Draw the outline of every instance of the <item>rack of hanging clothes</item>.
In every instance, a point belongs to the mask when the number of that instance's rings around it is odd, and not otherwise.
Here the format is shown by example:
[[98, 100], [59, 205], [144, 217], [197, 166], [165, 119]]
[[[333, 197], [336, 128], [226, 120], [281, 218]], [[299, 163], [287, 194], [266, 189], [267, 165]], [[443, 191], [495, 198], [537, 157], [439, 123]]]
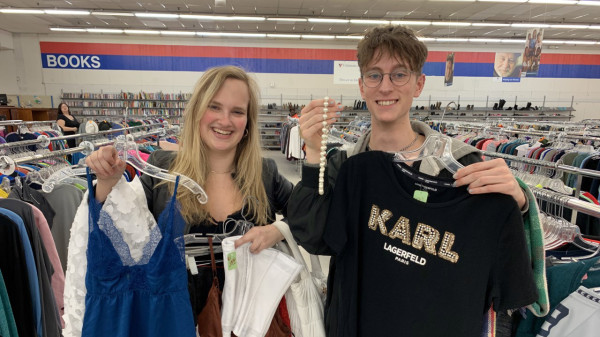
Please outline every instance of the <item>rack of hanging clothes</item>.
[[[178, 127], [166, 129], [144, 125], [90, 135], [57, 136], [55, 141], [63, 141], [68, 138], [85, 137], [89, 140], [76, 148], [49, 150], [50, 138], [42, 133], [36, 139], [0, 144], [0, 171], [2, 172], [0, 189], [3, 193], [0, 197], [0, 270], [0, 292], [8, 294], [9, 305], [4, 305], [3, 318], [7, 322], [6, 336], [61, 336], [61, 331], [64, 326], [63, 322], [65, 274], [71, 225], [77, 208], [82, 201], [83, 193], [87, 188], [85, 180], [74, 181], [56, 186], [50, 193], [39, 189], [43, 180], [55, 170], [71, 165], [63, 159], [64, 155], [85, 151], [89, 153], [96, 147], [115, 143], [115, 138], [101, 137], [119, 132], [131, 132], [130, 137], [141, 140], [149, 136], [164, 136], [171, 132], [180, 132]], [[30, 146], [36, 150], [31, 152]]]
[[281, 152], [285, 154], [287, 160], [301, 160], [305, 158], [304, 148], [303, 150], [304, 143], [300, 135], [299, 122], [298, 118], [288, 116], [282, 124], [280, 134], [280, 142]]

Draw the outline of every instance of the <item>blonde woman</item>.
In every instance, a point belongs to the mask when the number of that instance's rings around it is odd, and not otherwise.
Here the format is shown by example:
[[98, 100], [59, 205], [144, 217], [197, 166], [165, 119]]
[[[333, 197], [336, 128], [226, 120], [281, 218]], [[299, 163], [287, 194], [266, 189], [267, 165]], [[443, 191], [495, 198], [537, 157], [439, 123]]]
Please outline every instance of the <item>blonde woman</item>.
[[[273, 224], [277, 212], [286, 215], [287, 201], [293, 189], [293, 184], [279, 174], [275, 162], [271, 159], [262, 158], [257, 120], [259, 107], [258, 89], [253, 79], [242, 69], [231, 66], [208, 69], [197, 83], [185, 111], [183, 128], [178, 152], [156, 151], [150, 156], [148, 163], [190, 177], [203, 187], [208, 196], [208, 203], [201, 205], [190, 191], [180, 186], [177, 190], [176, 197], [181, 215], [185, 221], [185, 233], [221, 233], [238, 234], [242, 223], [251, 223], [255, 226], [236, 242], [236, 247], [251, 241], [250, 252], [257, 253], [272, 246], [284, 238]], [[97, 180], [94, 193], [96, 201], [109, 203], [112, 191], [119, 189], [126, 164], [119, 159], [114, 148], [106, 146], [92, 153], [86, 160], [87, 165], [95, 172]], [[142, 175], [141, 181], [146, 197], [148, 209], [160, 224], [160, 214], [168, 210], [175, 188], [173, 183]], [[203, 307], [214, 277], [209, 263], [208, 268], [199, 268], [198, 276], [190, 277], [189, 289], [195, 317]], [[217, 272], [222, 289], [224, 275], [222, 267]]]

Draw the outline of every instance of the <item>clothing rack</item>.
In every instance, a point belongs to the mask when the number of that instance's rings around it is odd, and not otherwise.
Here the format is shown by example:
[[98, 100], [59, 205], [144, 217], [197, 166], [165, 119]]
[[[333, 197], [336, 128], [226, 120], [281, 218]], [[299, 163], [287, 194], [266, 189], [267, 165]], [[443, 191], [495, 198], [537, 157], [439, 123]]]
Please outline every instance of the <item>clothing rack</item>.
[[[16, 165], [39, 160], [81, 152], [88, 154], [93, 152], [94, 148], [113, 144], [116, 140], [107, 140], [109, 141], [99, 142], [94, 144], [90, 142], [85, 142], [81, 145], [77, 147], [49, 152], [36, 154], [17, 158], [12, 158], [9, 156], [0, 156], [0, 174], [9, 175], [13, 173]], [[153, 135], [164, 136], [167, 132], [174, 133], [180, 132], [178, 127], [173, 127], [167, 130], [160, 129], [149, 132], [142, 132], [132, 135], [134, 139], [138, 139]], [[124, 130], [123, 128], [118, 130]], [[20, 141], [15, 143], [21, 143]]]
[[[579, 212], [596, 217], [600, 218], [600, 206], [595, 205], [578, 199], [574, 197], [567, 196], [562, 194], [547, 190], [536, 187], [530, 187], [530, 189], [537, 198], [556, 204], [565, 206]], [[572, 218], [571, 222], [575, 223], [576, 216], [576, 212], [573, 212], [574, 216]]]
[[49, 141], [57, 141], [64, 140], [81, 138], [86, 137], [86, 138], [109, 134], [135, 130], [143, 128], [147, 128], [164, 127], [163, 123], [158, 123], [154, 124], [150, 124], [137, 126], [128, 127], [120, 129], [115, 129], [103, 131], [100, 131], [96, 133], [81, 133], [72, 135], [55, 137], [50, 138], [44, 135], [39, 136], [38, 139], [30, 140], [8, 143], [0, 144], [0, 149], [16, 147], [33, 145], [38, 144], [42, 144]]

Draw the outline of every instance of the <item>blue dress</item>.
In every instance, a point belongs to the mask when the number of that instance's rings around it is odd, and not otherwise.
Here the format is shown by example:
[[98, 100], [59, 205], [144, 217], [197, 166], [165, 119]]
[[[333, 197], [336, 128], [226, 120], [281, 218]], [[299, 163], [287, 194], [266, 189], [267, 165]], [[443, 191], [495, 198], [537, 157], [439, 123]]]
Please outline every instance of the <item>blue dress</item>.
[[176, 196], [179, 179], [175, 183], [174, 193], [169, 203], [160, 216], [157, 225], [151, 231], [150, 240], [144, 247], [143, 257], [138, 262], [132, 258], [128, 246], [110, 218], [104, 211], [100, 211], [101, 206], [95, 199], [91, 182], [91, 178], [88, 173], [89, 197], [89, 239], [87, 253], [88, 264], [85, 282], [87, 290], [82, 335], [86, 337], [127, 337], [131, 336], [150, 337], [176, 336], [181, 337], [195, 337], [194, 321], [187, 286], [187, 273], [184, 260], [184, 248], [183, 231], [185, 223], [179, 211]]

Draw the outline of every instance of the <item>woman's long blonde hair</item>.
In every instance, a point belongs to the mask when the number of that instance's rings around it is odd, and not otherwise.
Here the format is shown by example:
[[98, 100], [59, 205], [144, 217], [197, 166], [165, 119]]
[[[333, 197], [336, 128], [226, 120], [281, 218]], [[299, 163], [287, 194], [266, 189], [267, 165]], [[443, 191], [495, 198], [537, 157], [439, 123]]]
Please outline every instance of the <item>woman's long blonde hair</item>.
[[[210, 69], [206, 71], [196, 84], [192, 95], [185, 108], [183, 129], [180, 141], [180, 149], [170, 167], [170, 171], [185, 175], [197, 182], [201, 186], [205, 185], [210, 170], [209, 165], [206, 145], [198, 133], [200, 121], [212, 100], [227, 79], [235, 79], [240, 80], [247, 84], [249, 93], [249, 100], [247, 112], [247, 135], [242, 138], [237, 147], [234, 162], [235, 182], [241, 192], [244, 202], [244, 216], [248, 219], [254, 219], [255, 225], [266, 225], [268, 221], [269, 202], [267, 197], [262, 178], [262, 156], [258, 129], [259, 91], [256, 83], [243, 69], [233, 66], [224, 66]], [[181, 213], [188, 224], [200, 223], [211, 219], [207, 207], [199, 203], [189, 189], [179, 187], [177, 195], [177, 199], [181, 205]], [[174, 184], [169, 182], [171, 193], [174, 188]]]

